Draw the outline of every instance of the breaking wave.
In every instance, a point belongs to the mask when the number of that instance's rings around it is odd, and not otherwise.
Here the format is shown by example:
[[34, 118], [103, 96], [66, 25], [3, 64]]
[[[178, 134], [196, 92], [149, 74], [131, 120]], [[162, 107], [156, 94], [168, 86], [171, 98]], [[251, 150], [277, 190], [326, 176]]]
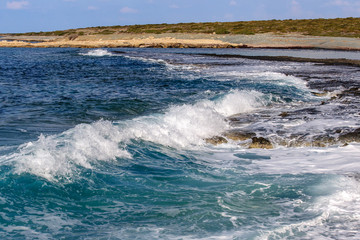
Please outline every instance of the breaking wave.
[[51, 180], [59, 178], [72, 179], [77, 167], [90, 169], [100, 161], [113, 161], [117, 159], [133, 157], [125, 148], [130, 140], [138, 139], [176, 148], [188, 148], [205, 145], [204, 139], [216, 135], [230, 128], [225, 118], [235, 113], [248, 112], [264, 105], [263, 94], [255, 91], [238, 91], [234, 90], [215, 100], [203, 100], [196, 103], [170, 107], [165, 113], [141, 117], [126, 121], [114, 122], [102, 120], [89, 124], [81, 124], [60, 134], [47, 136], [41, 135], [38, 140], [21, 145], [16, 152], [5, 157], [6, 161], [12, 161], [15, 166], [15, 172], [19, 174], [27, 172]]

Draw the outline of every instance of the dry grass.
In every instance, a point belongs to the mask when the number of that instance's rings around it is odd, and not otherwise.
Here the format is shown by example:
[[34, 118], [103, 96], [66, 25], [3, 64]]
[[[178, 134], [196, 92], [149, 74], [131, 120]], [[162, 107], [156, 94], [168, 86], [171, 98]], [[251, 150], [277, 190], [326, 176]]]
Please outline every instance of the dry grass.
[[337, 18], [335, 19], [322, 19], [284, 20], [251, 21], [231, 22], [218, 22], [196, 23], [161, 24], [134, 25], [126, 26], [95, 27], [76, 29], [71, 29], [62, 31], [42, 32], [35, 32], [20, 34], [21, 35], [55, 36], [83, 35], [104, 34], [129, 33], [152, 33], [156, 34], [167, 33], [204, 33], [227, 34], [244, 34], [248, 35], [260, 33], [270, 33], [281, 34], [296, 33], [313, 36], [351, 37], [360, 37], [360, 18]]

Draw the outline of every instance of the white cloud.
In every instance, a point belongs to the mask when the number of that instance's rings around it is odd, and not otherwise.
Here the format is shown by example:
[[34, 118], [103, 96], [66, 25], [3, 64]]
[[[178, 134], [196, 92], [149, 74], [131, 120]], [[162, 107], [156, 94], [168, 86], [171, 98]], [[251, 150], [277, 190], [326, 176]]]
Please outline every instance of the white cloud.
[[29, 2], [27, 1], [11, 1], [13, 2], [8, 2], [7, 1], [6, 6], [8, 9], [19, 10], [17, 9], [22, 9], [29, 5]]
[[124, 8], [120, 9], [120, 12], [123, 13], [137, 13], [138, 11], [139, 10], [128, 7], [122, 7]]
[[234, 6], [238, 4], [237, 3], [235, 0], [231, 0], [229, 4], [230, 6]]

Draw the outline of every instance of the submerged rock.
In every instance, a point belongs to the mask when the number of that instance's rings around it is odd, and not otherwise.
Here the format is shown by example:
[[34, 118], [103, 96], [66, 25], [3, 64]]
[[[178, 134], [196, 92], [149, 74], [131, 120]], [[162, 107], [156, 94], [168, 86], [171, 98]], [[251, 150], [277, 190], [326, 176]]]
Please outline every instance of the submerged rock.
[[280, 145], [288, 147], [327, 147], [332, 145], [337, 144], [336, 138], [328, 134], [311, 137], [307, 134], [303, 135], [294, 135], [290, 136], [290, 139], [284, 139], [278, 144]]
[[249, 147], [250, 148], [260, 148], [269, 149], [273, 149], [273, 145], [272, 144], [269, 140], [262, 137], [254, 137], [252, 138], [252, 142]]
[[283, 118], [290, 116], [289, 115], [289, 113], [287, 112], [283, 112], [278, 115]]

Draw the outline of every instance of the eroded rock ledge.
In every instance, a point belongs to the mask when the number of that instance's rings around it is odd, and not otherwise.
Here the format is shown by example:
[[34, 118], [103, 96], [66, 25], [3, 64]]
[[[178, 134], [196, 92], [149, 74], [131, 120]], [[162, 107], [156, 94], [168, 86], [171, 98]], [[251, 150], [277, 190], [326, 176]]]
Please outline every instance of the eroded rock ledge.
[[360, 67], [360, 60], [347, 59], [343, 58], [331, 59], [303, 58], [299, 57], [281, 56], [250, 56], [246, 55], [224, 54], [202, 54], [202, 55], [218, 57], [229, 58], [240, 58], [251, 59], [260, 60], [273, 61], [294, 62], [308, 62], [319, 63], [329, 65], [344, 65]]

